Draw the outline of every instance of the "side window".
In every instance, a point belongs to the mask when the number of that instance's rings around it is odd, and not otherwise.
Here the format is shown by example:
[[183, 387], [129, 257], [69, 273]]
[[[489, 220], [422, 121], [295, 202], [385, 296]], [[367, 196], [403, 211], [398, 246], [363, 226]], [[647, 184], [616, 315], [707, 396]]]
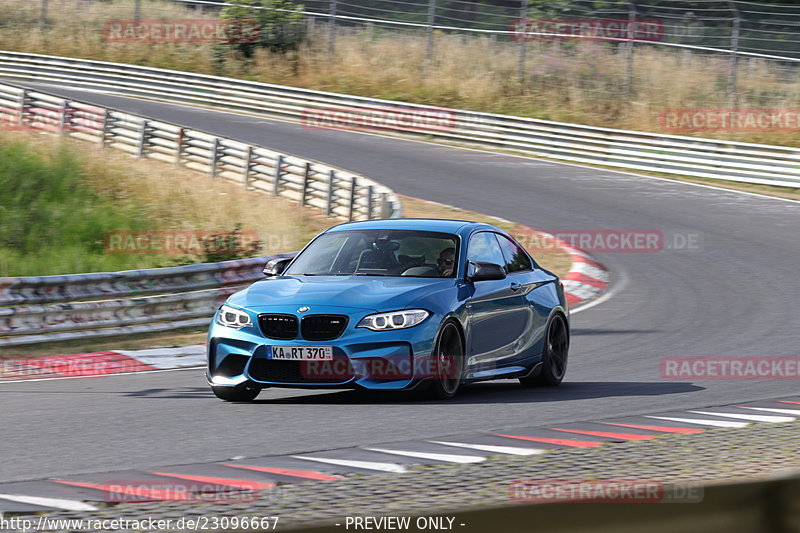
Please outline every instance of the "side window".
[[507, 274], [519, 271], [532, 270], [532, 265], [530, 259], [522, 248], [517, 244], [510, 240], [506, 237], [498, 234], [497, 237], [505, 259], [504, 263]]
[[473, 235], [469, 241], [467, 257], [468, 261], [485, 262], [494, 263], [502, 266], [506, 263], [501, 250], [494, 233], [488, 232], [480, 232]]

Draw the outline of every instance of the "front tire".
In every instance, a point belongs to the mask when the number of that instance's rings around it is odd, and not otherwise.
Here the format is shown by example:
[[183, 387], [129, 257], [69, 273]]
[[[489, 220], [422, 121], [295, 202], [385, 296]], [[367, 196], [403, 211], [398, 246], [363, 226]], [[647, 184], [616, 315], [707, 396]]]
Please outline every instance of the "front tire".
[[558, 386], [563, 380], [566, 371], [569, 345], [569, 336], [565, 318], [559, 314], [555, 314], [549, 323], [543, 347], [541, 372], [536, 376], [520, 378], [521, 384], [526, 387], [541, 386]]
[[445, 323], [439, 333], [433, 354], [436, 374], [430, 378], [430, 383], [425, 387], [424, 391], [430, 399], [445, 400], [454, 398], [461, 383], [464, 365], [464, 345], [460, 331], [455, 322], [451, 320]]
[[245, 383], [234, 387], [226, 386], [228, 387], [218, 386], [211, 386], [213, 392], [216, 397], [227, 402], [249, 402], [255, 399], [261, 391], [261, 387], [258, 386], [251, 383]]

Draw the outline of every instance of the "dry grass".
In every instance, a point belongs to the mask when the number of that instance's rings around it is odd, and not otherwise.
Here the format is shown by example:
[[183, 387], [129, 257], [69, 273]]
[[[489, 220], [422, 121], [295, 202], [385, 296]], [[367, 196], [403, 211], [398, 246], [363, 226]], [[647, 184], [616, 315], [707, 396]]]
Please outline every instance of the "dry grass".
[[[5, 0], [0, 29], [0, 49], [90, 58], [245, 78], [254, 80], [368, 96], [618, 128], [661, 132], [660, 116], [663, 110], [681, 108], [727, 108], [726, 86], [728, 58], [694, 54], [685, 51], [638, 47], [634, 64], [635, 77], [631, 97], [624, 95], [626, 55], [609, 45], [594, 42], [572, 43], [530, 43], [524, 80], [517, 78], [518, 45], [486, 38], [436, 33], [434, 60], [426, 66], [424, 37], [418, 33], [387, 32], [376, 29], [370, 38], [363, 30], [339, 30], [334, 57], [328, 57], [324, 31], [318, 30], [299, 51], [284, 55], [260, 51], [250, 63], [229, 56], [221, 70], [214, 67], [211, 44], [128, 44], [103, 42], [102, 23], [111, 19], [132, 18], [132, 0], [85, 3], [81, 0], [54, 0], [50, 26], [42, 31], [36, 27], [38, 2]], [[739, 74], [740, 107], [747, 108], [800, 108], [800, 75], [796, 70], [755, 59], [742, 59]], [[698, 136], [771, 144], [798, 145], [800, 131], [698, 132]], [[189, 18], [210, 17], [169, 2], [144, 0], [144, 18]]]

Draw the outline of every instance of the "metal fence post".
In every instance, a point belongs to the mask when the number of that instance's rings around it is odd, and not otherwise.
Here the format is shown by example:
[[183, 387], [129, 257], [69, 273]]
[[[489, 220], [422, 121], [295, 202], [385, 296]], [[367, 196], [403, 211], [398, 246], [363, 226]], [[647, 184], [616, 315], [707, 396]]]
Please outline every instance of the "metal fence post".
[[137, 21], [141, 19], [141, 0], [135, 0], [134, 9], [134, 14], [133, 18]]
[[373, 209], [374, 186], [370, 185], [367, 189], [367, 219], [372, 221]]
[[427, 23], [427, 38], [426, 59], [427, 63], [431, 61], [433, 57], [434, 41], [433, 27], [435, 22], [436, 0], [429, 0]]
[[217, 170], [219, 155], [219, 149], [220, 139], [217, 137], [215, 137], [212, 143], [210, 158], [210, 162], [209, 177], [213, 178], [217, 178]]
[[17, 126], [21, 128], [24, 124], [25, 120], [25, 112], [27, 107], [28, 95], [28, 89], [23, 89], [18, 101], [18, 105]]
[[336, 174], [334, 170], [330, 170], [328, 178], [328, 186], [326, 208], [326, 216], [333, 216], [333, 210], [334, 190], [336, 178]]
[[137, 157], [140, 158], [144, 157], [146, 154], [146, 149], [148, 133], [148, 125], [149, 121], [143, 120], [140, 130], [140, 135], [139, 144], [137, 152]]
[[248, 190], [249, 184], [250, 175], [252, 164], [253, 150], [253, 146], [248, 146], [246, 152], [245, 160], [243, 170], [243, 181], [245, 190]]
[[300, 206], [303, 207], [306, 205], [307, 196], [310, 177], [312, 170], [310, 162], [306, 162], [304, 172], [302, 190], [301, 195]]
[[356, 196], [357, 186], [357, 179], [354, 175], [351, 179], [350, 193], [349, 206], [349, 221], [354, 221], [355, 211]]
[[41, 0], [40, 12], [39, 21], [39, 27], [42, 28], [46, 26], [47, 22], [48, 4], [49, 0]]
[[738, 103], [737, 92], [738, 62], [738, 53], [741, 19], [739, 9], [734, 2], [729, 0], [728, 3], [730, 8], [734, 15], [732, 23], [731, 50], [729, 65], [727, 92], [728, 105], [731, 107], [736, 107]]
[[[524, 32], [520, 39], [519, 47], [520, 46], [518, 62], [518, 78], [520, 82], [525, 80], [525, 68], [527, 44]], [[527, 23], [528, 9], [528, 0], [521, 0], [520, 19], [524, 29]]]
[[381, 193], [381, 205], [380, 210], [381, 214], [381, 218], [386, 219], [391, 218], [392, 210], [391, 203], [388, 198], [388, 193]]
[[106, 139], [110, 125], [110, 113], [108, 109], [103, 109], [102, 124], [100, 134], [99, 144], [103, 147], [107, 146], [106, 145]]
[[634, 54], [634, 44], [636, 17], [636, 8], [634, 0], [628, 0], [628, 28], [627, 35], [628, 41], [626, 44], [626, 74], [624, 88], [624, 94], [626, 98], [631, 97], [633, 82]]
[[59, 134], [63, 135], [71, 124], [70, 105], [68, 100], [63, 100], [59, 120]]
[[336, 20], [337, 4], [337, 0], [330, 0], [329, 19], [328, 51], [328, 57], [331, 58], [334, 52], [336, 35]]
[[177, 139], [177, 145], [175, 161], [176, 165], [181, 165], [182, 161], [185, 136], [185, 128], [179, 128]]
[[273, 190], [273, 195], [276, 196], [279, 194], [279, 189], [281, 177], [284, 158], [283, 154], [277, 157], [274, 175]]

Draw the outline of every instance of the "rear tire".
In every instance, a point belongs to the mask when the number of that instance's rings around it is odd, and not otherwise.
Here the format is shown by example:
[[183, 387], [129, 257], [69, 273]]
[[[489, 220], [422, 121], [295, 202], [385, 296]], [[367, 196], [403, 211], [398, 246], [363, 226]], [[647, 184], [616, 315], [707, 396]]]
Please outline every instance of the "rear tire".
[[563, 380], [566, 371], [569, 345], [569, 336], [565, 318], [559, 314], [555, 314], [549, 323], [543, 347], [541, 370], [537, 376], [520, 378], [521, 384], [526, 387], [543, 386], [558, 386]]
[[245, 383], [234, 387], [212, 386], [212, 390], [216, 397], [227, 402], [249, 402], [253, 400], [258, 396], [262, 389], [258, 386], [251, 383]]
[[455, 322], [451, 320], [445, 323], [439, 332], [433, 354], [435, 368], [438, 374], [429, 378], [430, 383], [423, 383], [421, 391], [425, 397], [435, 400], [448, 400], [455, 396], [461, 383], [464, 365], [464, 347], [460, 331]]

